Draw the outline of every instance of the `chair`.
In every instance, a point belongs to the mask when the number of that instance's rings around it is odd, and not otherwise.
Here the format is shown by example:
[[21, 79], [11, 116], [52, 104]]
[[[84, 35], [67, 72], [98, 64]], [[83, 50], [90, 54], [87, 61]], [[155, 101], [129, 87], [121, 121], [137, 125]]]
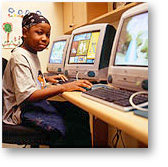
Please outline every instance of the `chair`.
[[[30, 145], [32, 149], [33, 148], [37, 148], [41, 145], [53, 145], [52, 141], [49, 140], [49, 132], [47, 133], [43, 131], [21, 125], [10, 125], [3, 123], [2, 124], [2, 142], [5, 143], [11, 144], [26, 145]], [[5, 68], [7, 64], [7, 60], [3, 58], [2, 59], [2, 64], [3, 66], [2, 71], [2, 75], [3, 75]], [[60, 135], [58, 134], [54, 134], [55, 137], [54, 140], [59, 140]], [[3, 97], [3, 94], [2, 95]], [[3, 108], [2, 109], [3, 111]]]

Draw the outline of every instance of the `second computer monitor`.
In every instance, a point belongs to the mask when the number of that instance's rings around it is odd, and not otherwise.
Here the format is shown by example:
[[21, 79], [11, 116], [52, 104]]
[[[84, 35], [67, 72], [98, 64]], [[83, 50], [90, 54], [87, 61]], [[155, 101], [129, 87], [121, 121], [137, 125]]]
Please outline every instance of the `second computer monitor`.
[[148, 5], [147, 3], [143, 3], [128, 10], [122, 14], [118, 27], [115, 38], [112, 50], [108, 73], [108, 83], [121, 88], [133, 90], [135, 91], [146, 90], [148, 89]]
[[107, 79], [107, 74], [110, 56], [112, 46], [116, 30], [115, 29], [112, 25], [108, 24], [94, 24], [92, 25], [84, 26], [73, 31], [71, 37], [69, 44], [67, 55], [67, 57], [65, 67], [65, 73], [68, 77], [72, 78], [87, 79], [91, 81], [97, 81], [95, 82], [106, 81]]
[[68, 46], [70, 37], [70, 35], [62, 35], [64, 36], [60, 36], [55, 39], [52, 45], [52, 48], [50, 54], [48, 63], [47, 70], [49, 73], [64, 73], [64, 68], [65, 62], [67, 51]]

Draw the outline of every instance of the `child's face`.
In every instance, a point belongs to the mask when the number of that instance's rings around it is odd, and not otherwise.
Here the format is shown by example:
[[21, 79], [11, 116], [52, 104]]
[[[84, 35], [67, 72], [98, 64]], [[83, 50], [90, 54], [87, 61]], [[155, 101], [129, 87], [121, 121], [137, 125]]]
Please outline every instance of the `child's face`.
[[24, 32], [23, 30], [24, 43], [24, 47], [29, 50], [33, 52], [33, 53], [37, 53], [37, 51], [41, 51], [45, 49], [48, 45], [50, 41], [50, 30], [51, 28], [49, 24], [45, 23], [41, 23], [37, 24], [33, 26], [29, 29], [25, 28]]

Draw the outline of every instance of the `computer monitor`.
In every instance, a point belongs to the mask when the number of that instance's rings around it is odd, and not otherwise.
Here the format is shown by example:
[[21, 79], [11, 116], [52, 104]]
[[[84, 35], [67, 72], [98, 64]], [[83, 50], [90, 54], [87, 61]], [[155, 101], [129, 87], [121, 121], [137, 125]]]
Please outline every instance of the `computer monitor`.
[[65, 67], [65, 75], [66, 75], [70, 78], [88, 79], [90, 81], [97, 82], [106, 81], [107, 83], [107, 75], [110, 57], [111, 50], [116, 30], [115, 29], [112, 25], [103, 23], [101, 24], [94, 24], [81, 27], [76, 29], [72, 32], [70, 41], [68, 49], [66, 62]]
[[52, 45], [52, 47], [50, 53], [47, 69], [48, 72], [51, 73], [64, 73], [64, 68], [65, 62], [67, 51], [68, 46], [70, 37], [70, 35], [62, 35], [64, 36], [60, 36], [55, 39]]
[[113, 45], [110, 61], [109, 65], [108, 76], [108, 83], [118, 87], [132, 90], [139, 91], [144, 89], [148, 89], [148, 33], [148, 5], [147, 3], [143, 3], [128, 10], [122, 14], [118, 27]]

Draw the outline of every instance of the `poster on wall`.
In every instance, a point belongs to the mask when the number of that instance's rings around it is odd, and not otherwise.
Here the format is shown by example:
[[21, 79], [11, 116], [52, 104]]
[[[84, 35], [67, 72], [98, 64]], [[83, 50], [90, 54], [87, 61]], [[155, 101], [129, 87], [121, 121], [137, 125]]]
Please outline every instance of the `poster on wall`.
[[22, 37], [22, 28], [21, 26], [23, 16], [30, 12], [34, 12], [39, 14], [43, 14], [42, 13], [40, 10], [30, 11], [30, 9], [25, 9], [9, 6], [4, 9], [2, 19], [2, 31], [1, 29], [2, 35], [2, 49], [12, 49], [21, 44], [22, 42], [21, 35]]

